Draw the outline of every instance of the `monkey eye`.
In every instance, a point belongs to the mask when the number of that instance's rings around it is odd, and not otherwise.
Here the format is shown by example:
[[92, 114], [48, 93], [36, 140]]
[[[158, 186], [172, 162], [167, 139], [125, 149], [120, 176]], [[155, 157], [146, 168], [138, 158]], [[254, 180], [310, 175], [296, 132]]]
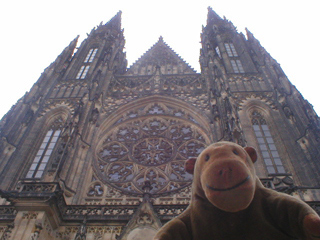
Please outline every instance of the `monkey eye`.
[[238, 151], [235, 149], [234, 148], [233, 152], [235, 155], [239, 155]]
[[207, 161], [211, 158], [210, 157], [208, 153], [205, 157], [205, 161]]

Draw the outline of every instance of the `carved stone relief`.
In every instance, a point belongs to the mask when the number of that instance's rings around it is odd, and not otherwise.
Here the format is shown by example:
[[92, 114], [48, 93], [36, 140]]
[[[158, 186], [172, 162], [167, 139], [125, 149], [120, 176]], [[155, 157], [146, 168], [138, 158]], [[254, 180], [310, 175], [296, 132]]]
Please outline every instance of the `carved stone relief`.
[[80, 98], [84, 96], [84, 95], [87, 91], [87, 83], [82, 81], [81, 83], [78, 81], [68, 81], [66, 84], [66, 82], [58, 84], [52, 91], [50, 97], [51, 98]]
[[197, 74], [193, 74], [191, 75], [178, 75], [146, 76], [132, 77], [134, 76], [126, 77], [118, 77], [113, 79], [110, 85], [111, 95], [106, 97], [104, 104], [106, 112], [111, 112], [115, 110], [120, 106], [128, 103], [133, 100], [146, 96], [158, 94], [165, 96], [171, 96], [176, 97], [193, 105], [204, 110], [208, 107], [208, 98], [206, 81]]
[[115, 187], [124, 191], [139, 194], [143, 192], [142, 188], [146, 180], [151, 181], [153, 189], [150, 191], [153, 193], [163, 193], [181, 188], [190, 184], [192, 176], [184, 171], [184, 162], [187, 158], [197, 156], [202, 150], [206, 144], [202, 136], [197, 129], [189, 123], [184, 123], [179, 120], [167, 118], [163, 116], [136, 120], [120, 124], [109, 133], [102, 145], [97, 152], [97, 158], [95, 162], [95, 166], [98, 176], [103, 182], [111, 184]]

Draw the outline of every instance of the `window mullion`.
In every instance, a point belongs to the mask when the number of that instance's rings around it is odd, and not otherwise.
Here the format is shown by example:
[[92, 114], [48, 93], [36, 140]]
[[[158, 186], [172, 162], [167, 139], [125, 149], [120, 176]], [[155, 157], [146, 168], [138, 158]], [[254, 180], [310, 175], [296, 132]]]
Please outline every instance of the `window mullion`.
[[84, 61], [84, 63], [87, 63], [90, 58], [92, 55], [93, 49], [90, 49]]
[[267, 148], [268, 154], [271, 161], [273, 167], [275, 171], [276, 172], [277, 172], [277, 168], [275, 164], [274, 159], [271, 152], [269, 145], [268, 141], [267, 143], [266, 135], [264, 129], [263, 129], [261, 124], [259, 124], [259, 126], [261, 133], [262, 133], [264, 142]]
[[[56, 131], [52, 131], [51, 135], [50, 135], [48, 140], [43, 151], [39, 160], [35, 169], [33, 173], [32, 178], [36, 178], [34, 177], [36, 176], [40, 166], [42, 162], [46, 152], [53, 136], [55, 132]], [[47, 138], [47, 135], [46, 136]]]
[[238, 55], [234, 46], [233, 43], [228, 44], [230, 45], [231, 50], [234, 57], [237, 57]]
[[82, 66], [81, 67], [76, 77], [76, 79], [80, 79], [80, 77], [81, 77], [85, 67], [84, 65]]
[[87, 65], [82, 73], [80, 78], [83, 79], [85, 79], [86, 76], [88, 71], [89, 71], [90, 66], [88, 64], [88, 67]]
[[[49, 130], [47, 133], [40, 146], [36, 156], [35, 157], [27, 174], [27, 178], [41, 178], [46, 167], [49, 161], [49, 159], [59, 138], [61, 131], [60, 129], [56, 130]], [[36, 165], [34, 169], [32, 169], [35, 163]], [[39, 155], [39, 152], [41, 152], [41, 155]]]
[[93, 62], [94, 59], [97, 52], [98, 48], [94, 48], [96, 49], [92, 49], [93, 51], [90, 58], [88, 62], [90, 63]]
[[240, 73], [244, 73], [244, 70], [242, 64], [240, 60], [236, 60], [236, 64]]

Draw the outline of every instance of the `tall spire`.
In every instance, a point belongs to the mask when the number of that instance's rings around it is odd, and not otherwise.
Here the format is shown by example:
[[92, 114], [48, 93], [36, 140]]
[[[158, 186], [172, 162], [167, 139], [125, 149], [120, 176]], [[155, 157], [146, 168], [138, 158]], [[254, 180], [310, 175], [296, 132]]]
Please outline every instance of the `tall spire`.
[[79, 37], [79, 35], [77, 35], [77, 37], [73, 39], [70, 43], [57, 58], [55, 62], [56, 65], [61, 62], [64, 62], [69, 61], [74, 53], [74, 51], [76, 48]]
[[96, 27], [98, 28], [93, 28], [90, 34], [99, 33], [106, 32], [104, 31], [112, 30], [112, 32], [117, 33], [117, 32], [121, 32], [121, 16], [122, 12], [120, 10], [116, 15], [103, 25], [102, 22]]
[[209, 23], [219, 20], [223, 20], [222, 19], [211, 7], [208, 7], [208, 14], [207, 21], [207, 25], [209, 25]]
[[121, 16], [122, 12], [120, 10], [112, 19], [108, 21], [105, 25], [106, 26], [113, 28], [117, 30], [121, 30]]

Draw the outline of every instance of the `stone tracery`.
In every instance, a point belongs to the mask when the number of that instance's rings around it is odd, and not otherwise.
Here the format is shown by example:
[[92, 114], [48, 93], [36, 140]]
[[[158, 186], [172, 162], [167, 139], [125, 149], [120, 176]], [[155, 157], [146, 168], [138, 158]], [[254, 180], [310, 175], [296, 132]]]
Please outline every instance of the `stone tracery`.
[[98, 177], [101, 181], [125, 192], [137, 195], [143, 194], [143, 188], [147, 180], [151, 183], [151, 193], [156, 195], [167, 194], [190, 185], [192, 176], [184, 171], [184, 163], [187, 158], [197, 156], [208, 142], [207, 137], [189, 114], [179, 111], [172, 106], [168, 106], [162, 103], [156, 103], [151, 105], [147, 105], [136, 110], [132, 109], [122, 116], [119, 116], [119, 120], [113, 126], [106, 134], [97, 148], [94, 166]]

